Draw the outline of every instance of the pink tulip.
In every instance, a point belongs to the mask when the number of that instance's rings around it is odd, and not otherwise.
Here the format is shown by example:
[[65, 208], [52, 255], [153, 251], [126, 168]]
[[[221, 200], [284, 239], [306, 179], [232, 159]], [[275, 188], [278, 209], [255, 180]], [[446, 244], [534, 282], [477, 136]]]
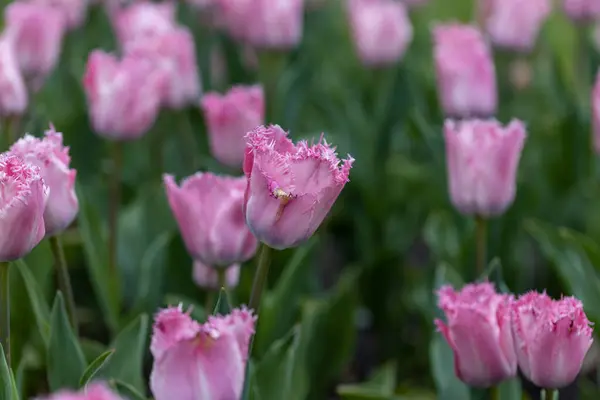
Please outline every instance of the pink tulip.
[[238, 178], [217, 176], [210, 173], [198, 173], [183, 180], [179, 188], [171, 175], [164, 175], [164, 183], [169, 204], [179, 226], [182, 237], [189, 253], [193, 258], [213, 267], [222, 267], [248, 260], [254, 255], [257, 245], [257, 241], [246, 226], [242, 210], [246, 180], [242, 177]]
[[444, 311], [447, 323], [435, 319], [435, 324], [453, 350], [455, 371], [458, 378], [469, 385], [477, 387], [490, 387], [504, 380], [515, 376], [517, 372], [517, 362], [511, 329], [510, 306], [512, 299], [510, 295], [496, 293], [493, 284], [487, 283], [469, 284], [457, 293], [451, 286], [444, 286], [438, 292], [438, 307]]
[[566, 297], [559, 300], [552, 300], [546, 293], [529, 292], [518, 299], [512, 306], [512, 327], [514, 335], [518, 364], [524, 376], [539, 387], [552, 389], [561, 388], [570, 384], [575, 380], [582, 366], [583, 360], [593, 341], [591, 324], [584, 312], [582, 303], [574, 297]]
[[[214, 268], [206, 265], [199, 261], [195, 260], [193, 266], [193, 277], [194, 281], [199, 287], [213, 289], [219, 289], [218, 274], [217, 270]], [[226, 286], [232, 288], [238, 285], [240, 273], [240, 264], [233, 264], [227, 268], [225, 276]]]
[[78, 200], [74, 189], [76, 174], [76, 170], [69, 168], [70, 161], [69, 148], [63, 146], [62, 133], [56, 132], [52, 125], [43, 139], [36, 138], [30, 135], [18, 140], [10, 149], [12, 153], [21, 157], [26, 162], [40, 168], [42, 178], [50, 190], [48, 201], [44, 214], [46, 236], [51, 236], [64, 230], [74, 221], [79, 209]]
[[65, 21], [67, 28], [74, 29], [81, 26], [85, 20], [88, 2], [85, 0], [28, 0], [32, 3], [42, 5], [48, 5], [61, 12]]
[[0, 116], [7, 117], [5, 116], [20, 115], [27, 109], [28, 100], [27, 91], [24, 80], [18, 65], [18, 61], [14, 49], [14, 44], [10, 37], [3, 35], [0, 38]]
[[139, 138], [151, 128], [159, 110], [164, 80], [162, 73], [150, 65], [147, 61], [133, 57], [127, 57], [119, 61], [113, 56], [96, 49], [89, 55], [84, 78], [84, 88], [87, 96], [90, 118], [96, 133], [109, 139], [118, 140], [133, 140]]
[[444, 128], [444, 134], [446, 145], [446, 156], [450, 196], [453, 204], [461, 213], [469, 215], [477, 215], [486, 217], [502, 214], [514, 200], [516, 192], [516, 174], [521, 152], [523, 148], [526, 135], [525, 127], [521, 121], [514, 120], [504, 128], [496, 121], [471, 120], [462, 122], [446, 121]]
[[384, 65], [393, 63], [401, 59], [412, 39], [413, 31], [411, 23], [404, 5], [393, 0], [349, 0], [349, 18], [355, 45], [358, 54], [363, 63], [367, 65]]
[[124, 400], [124, 399], [109, 389], [105, 384], [94, 382], [86, 386], [78, 392], [67, 390], [61, 391], [40, 399], [38, 400]]
[[126, 54], [143, 58], [147, 60], [166, 75], [166, 80], [163, 95], [163, 103], [170, 108], [178, 109], [192, 103], [197, 103], [201, 93], [201, 87], [193, 37], [187, 28], [181, 27], [148, 39], [132, 41], [126, 48]]
[[434, 42], [434, 56], [438, 88], [438, 93], [444, 114], [455, 117], [490, 116], [495, 113], [497, 104], [497, 94], [494, 64], [488, 47], [478, 29], [470, 25], [450, 24], [448, 25], [439, 25], [433, 30]]
[[562, 0], [563, 9], [566, 14], [573, 20], [578, 21], [590, 21], [596, 19], [600, 17], [600, 2], [597, 0]]
[[27, 254], [44, 238], [45, 230], [43, 217], [49, 195], [49, 191], [42, 178], [38, 167], [24, 162], [22, 158], [8, 152], [0, 154], [0, 184], [3, 196], [0, 200], [0, 262], [11, 261], [22, 257]]
[[254, 331], [256, 318], [251, 311], [244, 308], [234, 310], [227, 316], [210, 316], [207, 323], [201, 324], [194, 321], [179, 306], [162, 310], [156, 315], [150, 350], [154, 358], [150, 381], [150, 388], [156, 400], [231, 400], [240, 399], [242, 394], [249, 343]]
[[118, 39], [122, 47], [127, 47], [128, 44], [138, 40], [147, 39], [167, 33], [177, 28], [176, 13], [176, 3], [168, 1], [159, 3], [145, 2], [135, 3], [123, 8], [117, 7], [110, 13], [112, 22]]
[[209, 93], [204, 95], [201, 101], [201, 106], [204, 112], [207, 123], [210, 144], [212, 153], [217, 160], [226, 165], [239, 168], [243, 162], [246, 143], [245, 134], [264, 122], [265, 104], [262, 86], [256, 85], [247, 87], [241, 86], [234, 87], [224, 95], [216, 93]]
[[341, 165], [334, 148], [321, 139], [318, 144], [310, 146], [304, 140], [295, 145], [287, 136], [287, 132], [275, 125], [268, 127], [260, 126], [247, 135], [248, 144], [244, 162], [244, 171], [248, 181], [245, 196], [244, 209], [247, 224], [258, 239], [269, 246], [277, 249], [281, 249], [298, 246], [310, 238], [322, 222], [347, 182], [353, 159], [349, 156]]
[[539, 30], [551, 11], [551, 5], [549, 0], [484, 0], [483, 10], [486, 30], [494, 44], [500, 47], [518, 51], [530, 51], [535, 45]]
[[15, 2], [8, 5], [5, 10], [6, 33], [14, 40], [15, 51], [22, 74], [29, 79], [42, 79], [52, 71], [58, 62], [61, 50], [63, 36], [65, 31], [65, 18], [62, 12], [51, 6], [24, 2]]

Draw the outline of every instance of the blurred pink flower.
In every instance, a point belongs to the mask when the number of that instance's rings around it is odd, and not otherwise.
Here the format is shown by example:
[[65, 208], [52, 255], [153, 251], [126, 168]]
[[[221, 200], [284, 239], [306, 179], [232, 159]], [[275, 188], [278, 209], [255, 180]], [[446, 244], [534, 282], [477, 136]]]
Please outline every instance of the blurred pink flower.
[[42, 178], [38, 167], [27, 163], [21, 158], [8, 152], [0, 154], [0, 185], [2, 189], [2, 196], [0, 200], [0, 262], [11, 261], [25, 256], [44, 238], [45, 232], [43, 215], [48, 199], [49, 191]]
[[522, 122], [515, 120], [505, 127], [501, 126], [497, 121], [474, 120], [459, 122], [447, 120], [444, 127], [447, 168], [450, 196], [453, 204], [461, 213], [469, 215], [477, 215], [486, 217], [502, 214], [514, 200], [516, 192], [516, 174], [526, 135], [525, 127]]
[[363, 63], [367, 65], [381, 65], [392, 64], [402, 58], [413, 37], [413, 29], [405, 7], [402, 3], [392, 0], [350, 0], [348, 4], [349, 10], [349, 17], [355, 46], [358, 54]]
[[88, 2], [87, 0], [27, 0], [34, 4], [51, 6], [61, 12], [65, 21], [67, 28], [72, 29], [79, 27], [82, 25], [85, 19], [87, 10]]
[[497, 105], [497, 90], [494, 64], [488, 47], [478, 29], [470, 25], [451, 24], [436, 26], [433, 31], [434, 41], [434, 56], [439, 96], [442, 108], [446, 115], [456, 117], [490, 116], [495, 113]]
[[600, 1], [596, 0], [562, 0], [563, 9], [566, 14], [573, 20], [578, 21], [590, 21], [596, 19], [600, 17]]
[[139, 138], [151, 128], [159, 110], [164, 79], [162, 72], [157, 70], [145, 60], [133, 57], [126, 57], [119, 61], [114, 56], [95, 49], [89, 56], [83, 81], [85, 91], [87, 96], [90, 118], [96, 133], [109, 139], [118, 140], [133, 140]]
[[156, 68], [164, 73], [166, 77], [163, 95], [163, 104], [171, 108], [177, 109], [199, 101], [201, 92], [201, 86], [193, 37], [187, 28], [180, 27], [142, 40], [131, 41], [126, 47], [126, 54], [146, 59]]
[[125, 400], [113, 392], [103, 383], [94, 382], [87, 385], [78, 392], [76, 392], [69, 390], [62, 390], [46, 397], [40, 398], [37, 400]]
[[[193, 264], [193, 277], [194, 281], [199, 287], [213, 289], [219, 289], [218, 276], [217, 269], [203, 264], [201, 261], [195, 260]], [[239, 264], [234, 264], [226, 268], [227, 269], [225, 277], [227, 287], [233, 288], [237, 286], [239, 281], [240, 271], [241, 268]]]
[[496, 293], [493, 284], [487, 283], [469, 284], [458, 292], [449, 286], [443, 286], [438, 292], [438, 306], [445, 314], [447, 323], [435, 319], [435, 324], [453, 350], [455, 371], [458, 378], [469, 385], [477, 387], [490, 387], [506, 379], [516, 376], [517, 370], [517, 358], [515, 352], [511, 328], [510, 307], [512, 296]]
[[24, 80], [18, 65], [18, 61], [14, 49], [14, 42], [5, 34], [0, 37], [0, 116], [22, 115], [27, 107], [28, 101], [28, 95]]
[[593, 140], [594, 146], [596, 153], [600, 153], [600, 70], [597, 74], [596, 79], [592, 92], [591, 107], [592, 105], [592, 118], [593, 136]]
[[76, 174], [76, 170], [69, 169], [70, 159], [68, 147], [64, 147], [62, 133], [56, 132], [53, 126], [45, 133], [45, 137], [41, 139], [28, 135], [14, 143], [10, 149], [13, 154], [22, 157], [24, 161], [40, 168], [41, 175], [50, 192], [44, 215], [46, 237], [51, 236], [64, 230], [74, 221], [79, 209], [78, 200], [74, 189]]
[[264, 123], [265, 106], [263, 88], [259, 85], [253, 86], [236, 86], [230, 89], [226, 94], [210, 93], [205, 94], [201, 101], [201, 107], [205, 115], [212, 155], [223, 164], [236, 168], [242, 167], [246, 143], [245, 134]]
[[309, 239], [317, 229], [335, 202], [346, 183], [354, 160], [349, 156], [341, 165], [334, 148], [321, 139], [318, 144], [310, 146], [304, 140], [295, 145], [287, 136], [286, 132], [276, 125], [267, 127], [261, 126], [246, 135], [248, 143], [244, 163], [244, 171], [248, 181], [245, 195], [244, 210], [247, 224], [258, 239], [273, 248], [282, 249], [297, 246]]
[[42, 80], [53, 70], [59, 59], [65, 27], [65, 18], [62, 12], [48, 5], [23, 2], [15, 2], [8, 5], [5, 10], [6, 33], [14, 42], [14, 48], [21, 72], [27, 79]]
[[159, 3], [145, 2], [134, 3], [126, 7], [115, 7], [110, 15], [117, 37], [122, 47], [126, 48], [128, 44], [137, 40], [151, 38], [171, 31], [177, 28], [176, 13], [176, 3], [168, 1]]
[[530, 292], [519, 297], [512, 306], [512, 323], [518, 364], [524, 376], [539, 387], [552, 389], [561, 388], [568, 385], [574, 381], [580, 370], [585, 356], [593, 341], [591, 324], [584, 312], [582, 303], [574, 297], [566, 297], [559, 300], [553, 300], [544, 293]]
[[551, 5], [550, 0], [483, 0], [483, 18], [486, 30], [490, 36], [493, 43], [497, 46], [518, 51], [531, 51], [535, 44], [540, 29], [542, 25], [551, 12]]
[[179, 188], [171, 175], [165, 175], [163, 179], [168, 200], [172, 211], [178, 223], [182, 237], [189, 253], [193, 258], [213, 267], [223, 267], [250, 259], [256, 251], [257, 241], [246, 226], [242, 209], [246, 181], [244, 177], [236, 178], [224, 176], [217, 176], [210, 173], [198, 173], [184, 180]]
[[150, 380], [150, 388], [156, 400], [227, 400], [239, 399], [242, 393], [249, 345], [251, 337], [254, 333], [256, 318], [251, 311], [244, 308], [232, 310], [231, 314], [224, 316], [210, 316], [205, 324], [200, 324], [194, 321], [179, 306], [162, 310], [156, 315], [150, 349], [154, 359]]

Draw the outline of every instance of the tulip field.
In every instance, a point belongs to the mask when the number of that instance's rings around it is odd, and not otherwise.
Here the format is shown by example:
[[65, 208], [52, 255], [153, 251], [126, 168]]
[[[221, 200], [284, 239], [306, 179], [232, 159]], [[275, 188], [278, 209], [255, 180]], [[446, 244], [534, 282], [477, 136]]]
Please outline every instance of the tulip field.
[[0, 400], [600, 400], [600, 349], [597, 339], [600, 308], [600, 0], [4, 0], [0, 42]]

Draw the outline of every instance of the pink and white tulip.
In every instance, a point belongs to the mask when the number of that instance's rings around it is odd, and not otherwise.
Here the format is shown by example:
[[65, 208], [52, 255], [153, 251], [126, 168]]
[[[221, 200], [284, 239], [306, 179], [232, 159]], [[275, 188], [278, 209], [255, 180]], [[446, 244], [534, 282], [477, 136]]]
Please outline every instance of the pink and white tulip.
[[150, 380], [150, 388], [156, 400], [212, 400], [239, 399], [242, 393], [250, 339], [254, 333], [256, 318], [251, 311], [244, 308], [234, 310], [227, 316], [210, 316], [206, 323], [200, 324], [193, 320], [180, 306], [162, 310], [156, 315], [150, 349], [154, 359]]
[[24, 79], [19, 68], [18, 61], [14, 48], [14, 44], [10, 37], [5, 34], [0, 37], [0, 116], [17, 116], [23, 114], [28, 104], [28, 95]]
[[79, 208], [78, 200], [75, 191], [76, 170], [69, 169], [70, 159], [68, 147], [63, 146], [63, 140], [62, 133], [56, 132], [52, 126], [41, 139], [28, 135], [14, 143], [10, 149], [13, 154], [20, 156], [26, 162], [40, 168], [41, 175], [50, 192], [44, 215], [46, 236], [51, 236], [61, 232], [71, 224], [77, 215]]
[[[194, 281], [199, 287], [204, 288], [212, 289], [214, 290], [219, 289], [219, 282], [217, 269], [206, 265], [199, 261], [195, 260], [193, 264], [193, 277]], [[239, 281], [240, 273], [241, 268], [239, 264], [233, 264], [227, 268], [225, 275], [225, 283], [227, 287], [233, 288], [237, 286]]]
[[63, 390], [37, 400], [125, 400], [117, 394], [110, 390], [106, 384], [95, 382], [85, 386], [85, 387], [78, 392], [67, 390]]
[[443, 286], [438, 292], [438, 306], [445, 314], [447, 322], [436, 320], [435, 324], [453, 350], [455, 371], [458, 378], [469, 385], [477, 387], [490, 387], [506, 379], [516, 376], [517, 370], [517, 361], [511, 328], [510, 305], [513, 297], [509, 295], [496, 293], [493, 284], [487, 283], [469, 284], [458, 292], [449, 286]]
[[463, 214], [487, 217], [501, 214], [513, 203], [516, 193], [516, 174], [526, 135], [525, 127], [521, 121], [514, 120], [504, 128], [496, 121], [471, 120], [462, 122], [446, 121], [444, 128], [444, 135], [446, 146], [446, 160], [450, 195], [453, 205]]
[[88, 2], [87, 0], [27, 0], [32, 3], [46, 6], [50, 6], [61, 12], [68, 29], [74, 29], [80, 27], [83, 23], [85, 19], [87, 10]]
[[257, 241], [245, 224], [243, 211], [244, 191], [246, 187], [246, 181], [244, 177], [236, 178], [223, 176], [217, 176], [210, 173], [198, 173], [183, 180], [181, 186], [177, 186], [172, 176], [166, 174], [163, 179], [169, 204], [179, 226], [182, 237], [189, 253], [193, 258], [213, 267], [223, 267], [248, 260], [254, 255], [257, 247]]
[[600, 15], [600, 2], [597, 0], [562, 0], [562, 4], [564, 12], [574, 21], [591, 21], [597, 19]]
[[265, 109], [264, 91], [260, 85], [254, 86], [236, 86], [223, 95], [216, 93], [209, 93], [204, 95], [201, 101], [201, 107], [205, 115], [208, 131], [210, 145], [213, 156], [223, 164], [235, 168], [241, 167], [243, 163], [246, 144], [245, 134], [264, 123]]
[[248, 143], [244, 163], [244, 171], [248, 181], [245, 195], [244, 210], [246, 221], [250, 229], [259, 240], [271, 247], [281, 249], [298, 246], [310, 238], [322, 222], [333, 205], [347, 182], [351, 167], [354, 160], [350, 157], [340, 162], [334, 148], [321, 139], [318, 144], [310, 146], [305, 140], [295, 144], [287, 137], [287, 132], [275, 125], [267, 127], [260, 126], [247, 135]]
[[126, 7], [117, 7], [110, 13], [113, 26], [120, 44], [124, 48], [135, 41], [149, 39], [172, 31], [177, 28], [176, 13], [176, 2], [167, 1], [162, 3], [144, 2], [134, 3]]
[[438, 94], [443, 111], [448, 116], [463, 118], [477, 116], [492, 116], [496, 112], [497, 102], [497, 91], [494, 65], [489, 48], [479, 30], [475, 26], [454, 24], [436, 26], [433, 32], [434, 46], [434, 57], [438, 90]]
[[584, 312], [582, 303], [574, 297], [565, 297], [559, 300], [553, 300], [545, 293], [530, 292], [521, 296], [512, 306], [512, 322], [515, 344], [519, 367], [526, 378], [541, 388], [555, 389], [565, 387], [574, 381], [581, 369], [584, 358], [593, 341], [591, 324]]

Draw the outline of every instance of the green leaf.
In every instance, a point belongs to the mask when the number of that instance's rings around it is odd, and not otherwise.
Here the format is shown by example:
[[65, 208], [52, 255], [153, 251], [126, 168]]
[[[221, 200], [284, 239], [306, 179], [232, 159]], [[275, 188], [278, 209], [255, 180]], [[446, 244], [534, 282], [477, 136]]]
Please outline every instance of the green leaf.
[[131, 400], [147, 400], [145, 396], [141, 392], [131, 385], [122, 381], [118, 380], [111, 380], [110, 383], [113, 388], [122, 395]]
[[470, 393], [469, 388], [456, 377], [454, 367], [453, 352], [445, 340], [440, 334], [436, 334], [433, 338], [430, 344], [430, 362], [432, 367], [432, 371], [438, 394], [438, 400], [454, 400], [458, 399], [465, 400], [470, 400]]
[[62, 388], [78, 389], [79, 380], [85, 369], [85, 359], [83, 353], [76, 337], [71, 327], [66, 312], [62, 294], [58, 291], [52, 309], [48, 350], [47, 353], [47, 367], [48, 381], [51, 391], [55, 391]]
[[139, 309], [147, 311], [154, 311], [160, 304], [161, 299], [162, 279], [164, 268], [167, 264], [167, 258], [168, 246], [173, 236], [170, 232], [164, 232], [151, 242], [144, 254], [141, 260], [138, 277], [138, 291], [135, 309]]
[[256, 366], [254, 373], [253, 380], [255, 390], [261, 400], [279, 400], [285, 398], [292, 400], [296, 394], [290, 390], [293, 377], [293, 371], [298, 339], [297, 330], [293, 330], [283, 338], [276, 341], [269, 349], [261, 360]]
[[115, 350], [112, 349], [105, 352], [98, 357], [90, 363], [84, 372], [80, 379], [79, 383], [80, 387], [84, 387], [105, 364], [110, 358], [113, 354]]
[[4, 351], [2, 346], [0, 344], [0, 400], [19, 400], [19, 395], [14, 384], [14, 378], [10, 369], [7, 363]]
[[98, 372], [98, 376], [110, 379], [115, 379], [121, 381], [130, 385], [139, 391], [144, 391], [143, 370], [143, 361], [146, 350], [146, 339], [148, 327], [148, 315], [142, 314], [124, 328], [117, 336], [110, 345], [109, 348], [114, 349], [114, 354], [106, 364], [102, 370]]
[[361, 384], [342, 384], [337, 387], [337, 393], [345, 400], [389, 400], [393, 398], [396, 385], [397, 366], [394, 362], [390, 362], [381, 367], [373, 373], [372, 377], [368, 381]]
[[50, 331], [50, 311], [48, 305], [43, 297], [43, 292], [39, 286], [37, 281], [27, 265], [23, 260], [17, 260], [13, 262], [22, 277], [27, 291], [36, 322], [38, 328], [45, 345], [48, 346]]
[[503, 278], [502, 270], [502, 266], [499, 258], [495, 257], [491, 261], [486, 269], [478, 280], [481, 281], [487, 280], [494, 283], [497, 289], [504, 293], [510, 293], [510, 290], [506, 284]]
[[230, 313], [232, 308], [228, 293], [225, 288], [220, 288], [219, 295], [213, 311], [213, 315], [226, 315]]
[[507, 400], [522, 399], [522, 390], [521, 381], [518, 376], [509, 380], [506, 380], [501, 383], [495, 388], [496, 392], [495, 400]]
[[92, 284], [99, 303], [104, 315], [105, 321], [113, 333], [118, 330], [118, 322], [120, 298], [119, 282], [112, 278], [109, 271], [108, 260], [105, 250], [107, 246], [102, 233], [102, 226], [100, 218], [87, 200], [85, 193], [80, 188], [80, 186], [76, 186], [78, 199], [80, 204], [80, 209], [78, 219], [78, 226], [82, 239], [87, 262], [86, 263]]

